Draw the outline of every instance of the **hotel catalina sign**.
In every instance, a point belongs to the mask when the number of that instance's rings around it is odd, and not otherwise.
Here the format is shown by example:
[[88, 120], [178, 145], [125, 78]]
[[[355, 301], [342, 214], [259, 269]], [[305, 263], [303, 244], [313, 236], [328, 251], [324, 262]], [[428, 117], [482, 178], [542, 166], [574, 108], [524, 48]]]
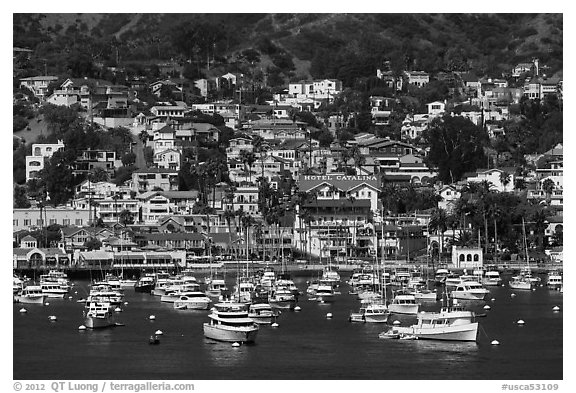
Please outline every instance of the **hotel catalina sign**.
[[311, 175], [305, 175], [303, 180], [316, 181], [330, 181], [337, 180], [360, 181], [377, 181], [376, 176], [366, 175], [317, 175], [319, 176]]

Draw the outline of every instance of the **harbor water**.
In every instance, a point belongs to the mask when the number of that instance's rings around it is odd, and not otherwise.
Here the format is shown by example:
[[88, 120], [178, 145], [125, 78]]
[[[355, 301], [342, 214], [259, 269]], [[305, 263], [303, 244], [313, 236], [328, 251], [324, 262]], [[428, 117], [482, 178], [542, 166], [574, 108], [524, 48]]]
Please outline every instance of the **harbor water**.
[[[125, 289], [125, 303], [115, 319], [124, 325], [100, 330], [79, 330], [84, 304], [76, 301], [87, 296], [88, 281], [76, 281], [68, 299], [48, 299], [49, 306], [13, 304], [13, 378], [19, 380], [49, 379], [188, 380], [261, 380], [274, 379], [297, 380], [431, 380], [442, 379], [465, 380], [559, 380], [563, 378], [563, 293], [540, 286], [534, 291], [511, 291], [508, 286], [490, 287], [486, 303], [468, 304], [479, 316], [480, 329], [477, 343], [416, 340], [387, 340], [377, 337], [388, 325], [348, 322], [349, 312], [358, 310], [360, 303], [356, 297], [348, 294], [349, 286], [343, 282], [350, 277], [343, 274], [340, 293], [334, 303], [322, 304], [300, 295], [300, 312], [284, 310], [277, 320], [279, 327], [261, 326], [256, 343], [237, 347], [203, 338], [203, 323], [208, 321], [208, 311], [174, 310], [172, 303], [161, 303], [159, 297], [137, 292], [130, 288]], [[294, 283], [305, 293], [307, 281], [317, 277], [293, 276]], [[159, 345], [149, 345], [148, 338], [158, 330], [163, 331]], [[415, 321], [415, 317], [391, 316], [405, 325]], [[424, 304], [423, 309], [432, 311], [440, 309], [440, 302]], [[500, 345], [491, 345], [492, 340], [497, 340]], [[52, 315], [57, 317], [56, 322], [49, 319]], [[27, 309], [26, 313], [19, 312], [22, 307]], [[516, 324], [521, 318], [525, 325]], [[561, 311], [552, 310], [557, 305]]]

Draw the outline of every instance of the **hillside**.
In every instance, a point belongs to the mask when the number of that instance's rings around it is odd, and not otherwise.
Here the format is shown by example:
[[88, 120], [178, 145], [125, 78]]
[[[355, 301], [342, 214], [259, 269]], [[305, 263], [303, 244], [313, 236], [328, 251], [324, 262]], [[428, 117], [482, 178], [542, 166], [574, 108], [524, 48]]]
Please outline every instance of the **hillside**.
[[[392, 69], [415, 69], [433, 72], [444, 70], [468, 71], [498, 76], [516, 64], [538, 57], [552, 75], [562, 71], [563, 18], [561, 14], [63, 14], [14, 14], [14, 46], [35, 49], [37, 57], [44, 59], [55, 73], [64, 71], [61, 53], [78, 52], [78, 57], [113, 65], [118, 60], [122, 63], [176, 60], [182, 64], [190, 61], [209, 73], [208, 66], [231, 71], [250, 71], [242, 68], [249, 62], [252, 69], [283, 80], [312, 76], [341, 78], [347, 86], [353, 84], [355, 78], [371, 76], [387, 61]], [[247, 62], [245, 52], [250, 49], [257, 50], [256, 55]]]

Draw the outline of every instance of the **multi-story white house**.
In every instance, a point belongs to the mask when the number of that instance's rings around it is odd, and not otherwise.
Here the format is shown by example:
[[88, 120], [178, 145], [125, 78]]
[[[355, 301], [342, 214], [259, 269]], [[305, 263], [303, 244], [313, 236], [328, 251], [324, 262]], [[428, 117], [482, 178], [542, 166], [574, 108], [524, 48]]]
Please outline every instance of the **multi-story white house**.
[[460, 199], [461, 193], [454, 186], [450, 185], [445, 185], [437, 191], [439, 195], [440, 195], [441, 199], [438, 203], [438, 207], [444, 210], [449, 213], [453, 212], [455, 207], [456, 201]]
[[426, 104], [428, 113], [430, 117], [434, 117], [439, 116], [445, 113], [445, 108], [446, 104], [440, 101], [436, 101]]
[[133, 191], [140, 193], [148, 191], [152, 191], [156, 188], [160, 188], [164, 191], [174, 191], [178, 189], [178, 171], [169, 169], [159, 168], [150, 168], [146, 169], [141, 169], [132, 173], [132, 185]]
[[46, 101], [51, 104], [61, 106], [65, 106], [69, 107], [75, 104], [80, 102], [78, 93], [76, 92], [65, 90], [54, 90], [53, 94], [49, 96]]
[[428, 84], [430, 79], [430, 75], [428, 73], [421, 71], [405, 71], [404, 74], [406, 77], [408, 84], [413, 85], [418, 87], [422, 87], [427, 84]]
[[58, 77], [54, 76], [36, 76], [34, 77], [29, 77], [20, 79], [20, 87], [24, 87], [29, 89], [33, 92], [35, 96], [44, 100], [49, 84], [58, 80]]
[[254, 149], [251, 139], [243, 137], [238, 137], [230, 139], [229, 143], [229, 147], [226, 148], [226, 154], [229, 159], [237, 159], [240, 155], [240, 151], [252, 152]]
[[[246, 214], [253, 215], [259, 215], [260, 213], [258, 205], [258, 201], [259, 191], [258, 187], [253, 186], [249, 187], [237, 187], [234, 193], [234, 211], [243, 210]], [[232, 204], [227, 203], [226, 206], [227, 209], [232, 209]]]
[[130, 212], [135, 222], [139, 220], [139, 203], [137, 199], [123, 198], [107, 197], [103, 199], [95, 202], [97, 215], [106, 223], [114, 223], [119, 222], [122, 211], [127, 210]]
[[164, 127], [154, 130], [152, 138], [153, 140], [153, 148], [155, 153], [159, 153], [171, 149], [175, 149], [175, 135], [176, 131], [172, 127], [168, 126], [164, 126]]
[[150, 108], [150, 112], [154, 115], [161, 118], [173, 118], [184, 117], [185, 113], [190, 110], [184, 105], [157, 105]]
[[[487, 181], [491, 183], [493, 191], [502, 192], [508, 192], [513, 190], [515, 181], [515, 174], [514, 170], [502, 169], [495, 168], [491, 169], [477, 169], [475, 173], [465, 175], [465, 181], [469, 183]], [[507, 183], [502, 174], [508, 174]]]
[[32, 145], [32, 156], [26, 156], [26, 181], [27, 181], [38, 176], [38, 172], [44, 168], [44, 164], [45, 160], [51, 158], [55, 151], [64, 150], [64, 143], [60, 139], [57, 143], [53, 144], [36, 144], [38, 143]]
[[176, 149], [165, 149], [167, 150], [160, 151], [154, 154], [153, 163], [159, 168], [171, 169], [176, 171], [180, 170], [181, 160], [181, 152]]

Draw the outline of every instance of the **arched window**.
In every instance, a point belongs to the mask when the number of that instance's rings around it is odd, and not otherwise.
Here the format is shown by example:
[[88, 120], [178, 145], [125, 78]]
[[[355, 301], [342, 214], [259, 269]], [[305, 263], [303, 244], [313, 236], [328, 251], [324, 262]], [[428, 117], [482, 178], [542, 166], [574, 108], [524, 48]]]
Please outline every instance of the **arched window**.
[[476, 254], [474, 256], [474, 261], [477, 262], [479, 261], [479, 256], [480, 255]]
[[460, 254], [459, 259], [459, 261], [463, 262], [465, 259], [465, 258], [464, 254]]
[[467, 254], [467, 261], [472, 261], [472, 255], [471, 254]]
[[41, 154], [41, 148], [39, 147], [35, 147], [34, 151], [34, 155], [36, 156], [40, 156]]

